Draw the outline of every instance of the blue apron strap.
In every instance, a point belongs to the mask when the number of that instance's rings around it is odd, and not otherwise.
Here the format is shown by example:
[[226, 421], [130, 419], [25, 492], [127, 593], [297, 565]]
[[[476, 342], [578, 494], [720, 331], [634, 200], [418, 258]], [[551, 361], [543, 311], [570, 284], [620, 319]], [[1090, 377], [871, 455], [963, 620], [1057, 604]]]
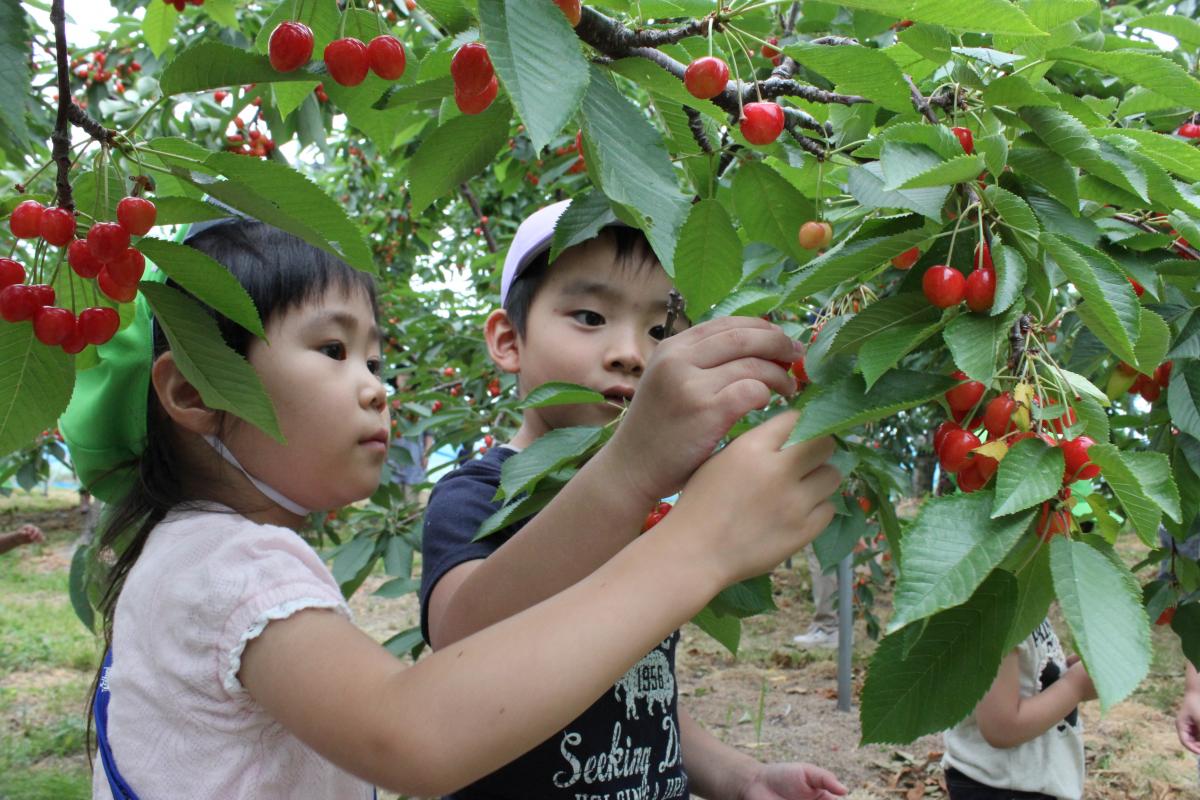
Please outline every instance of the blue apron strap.
[[114, 800], [138, 800], [137, 796], [119, 773], [111, 749], [107, 732], [107, 715], [110, 696], [108, 684], [108, 675], [113, 663], [111, 647], [105, 655], [99, 684], [94, 703], [94, 718], [96, 727], [98, 751]]

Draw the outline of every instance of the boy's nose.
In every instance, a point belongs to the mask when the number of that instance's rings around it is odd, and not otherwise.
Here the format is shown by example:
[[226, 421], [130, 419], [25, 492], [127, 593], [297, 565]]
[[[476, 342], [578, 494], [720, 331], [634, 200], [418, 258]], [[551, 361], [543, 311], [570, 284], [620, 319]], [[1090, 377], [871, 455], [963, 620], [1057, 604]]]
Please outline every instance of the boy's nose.
[[370, 408], [376, 410], [381, 410], [386, 407], [386, 388], [381, 380], [373, 374], [369, 374], [370, 379], [363, 382], [360, 391], [360, 402], [364, 408]]
[[619, 371], [639, 377], [645, 369], [646, 355], [642, 350], [637, 336], [632, 334], [615, 335], [609, 345], [606, 362], [609, 369]]

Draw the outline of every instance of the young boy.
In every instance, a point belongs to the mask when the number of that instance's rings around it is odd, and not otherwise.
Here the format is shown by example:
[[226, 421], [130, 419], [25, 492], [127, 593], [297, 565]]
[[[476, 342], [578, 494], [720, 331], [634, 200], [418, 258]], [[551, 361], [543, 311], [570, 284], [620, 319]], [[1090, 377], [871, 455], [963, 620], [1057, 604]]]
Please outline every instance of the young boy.
[[[506, 258], [502, 278], [502, 308], [489, 316], [484, 330], [490, 354], [500, 369], [517, 375], [521, 396], [547, 381], [568, 381], [602, 392], [608, 403], [527, 409], [514, 440], [451, 473], [435, 487], [425, 517], [421, 605], [424, 636], [436, 650], [532, 606], [586, 577], [637, 537], [643, 521], [657, 501], [680, 490], [738, 418], [770, 401], [772, 391], [790, 395], [795, 383], [785, 369], [799, 350], [777, 327], [758, 319], [724, 318], [663, 338], [670, 281], [640, 232], [617, 224], [604, 228], [597, 237], [565, 250], [551, 265], [547, 255], [554, 227], [567, 201], [538, 210], [520, 225]], [[678, 707], [674, 668], [677, 631], [649, 653], [579, 718], [523, 757], [453, 796], [459, 800], [479, 798], [650, 799], [685, 797], [827, 800], [847, 792], [830, 772], [805, 764], [763, 765], [716, 740]], [[478, 526], [498, 507], [493, 499], [504, 461], [551, 430], [574, 425], [598, 425], [611, 421], [626, 403], [630, 406], [613, 437], [541, 513], [524, 523], [473, 543]], [[802, 443], [804, 468], [796, 475], [808, 507], [805, 533], [810, 541], [831, 520], [829, 497], [841, 477], [826, 461], [833, 452], [830, 439]]]

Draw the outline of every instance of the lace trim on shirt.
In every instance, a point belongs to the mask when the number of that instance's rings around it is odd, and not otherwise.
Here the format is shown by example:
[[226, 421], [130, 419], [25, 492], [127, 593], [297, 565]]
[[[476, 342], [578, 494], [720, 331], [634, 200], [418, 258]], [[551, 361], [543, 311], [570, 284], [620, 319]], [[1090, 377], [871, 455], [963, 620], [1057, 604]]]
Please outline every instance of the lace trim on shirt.
[[230, 654], [230, 667], [222, 679], [224, 688], [233, 696], [245, 691], [237, 677], [240, 668], [241, 658], [247, 643], [260, 636], [270, 622], [287, 618], [299, 611], [311, 608], [330, 608], [345, 612], [340, 602], [323, 598], [308, 597], [291, 600], [267, 610], [258, 616], [242, 635]]

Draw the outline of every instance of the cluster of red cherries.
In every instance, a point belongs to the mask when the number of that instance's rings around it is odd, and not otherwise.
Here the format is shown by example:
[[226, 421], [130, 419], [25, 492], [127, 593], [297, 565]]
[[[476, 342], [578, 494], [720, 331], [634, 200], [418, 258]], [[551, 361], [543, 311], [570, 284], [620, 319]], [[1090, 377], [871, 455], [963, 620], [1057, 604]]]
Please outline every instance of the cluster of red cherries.
[[173, 5], [178, 12], [182, 13], [187, 5], [192, 5], [199, 6], [203, 5], [204, 0], [162, 0], [167, 5]]
[[[148, 199], [129, 196], [117, 203], [117, 222], [96, 221], [82, 238], [76, 238], [76, 218], [73, 211], [59, 207], [46, 207], [34, 200], [24, 201], [15, 207], [8, 222], [11, 232], [18, 239], [42, 239], [47, 245], [66, 249], [67, 264], [82, 279], [95, 279], [101, 292], [117, 303], [131, 302], [137, 294], [137, 285], [145, 270], [145, 258], [131, 243], [131, 236], [143, 236], [154, 226], [157, 208]], [[31, 320], [36, 338], [46, 346], [58, 346], [71, 355], [77, 353], [89, 344], [100, 345], [110, 340], [119, 328], [119, 313], [110, 306], [86, 307], [76, 315], [72, 309], [57, 306], [55, 289], [47, 284], [27, 284], [25, 267], [11, 258], [0, 258], [0, 318], [12, 323]]]
[[[402, 76], [406, 66], [406, 54], [402, 41], [389, 34], [381, 34], [367, 43], [353, 37], [338, 38], [330, 42], [323, 51], [323, 60], [330, 75], [338, 84], [352, 87], [363, 83], [369, 71], [386, 80], [397, 80]], [[298, 69], [311, 61], [314, 47], [313, 33], [306, 24], [296, 21], [285, 21], [276, 26], [269, 39], [268, 52], [270, 63], [275, 70], [285, 73]]]
[[[1101, 468], [1089, 460], [1088, 451], [1095, 441], [1084, 434], [1075, 438], [1063, 438], [1064, 431], [1078, 421], [1075, 412], [1070, 406], [1059, 417], [1038, 423], [1040, 430], [1020, 430], [1014, 417], [1020, 405], [1010, 393], [1001, 393], [984, 405], [982, 415], [969, 417], [979, 406], [986, 391], [984, 384], [970, 379], [959, 370], [951, 375], [962, 382], [946, 392], [945, 397], [953, 418], [942, 423], [934, 433], [934, 450], [944, 471], [955, 475], [959, 489], [969, 493], [983, 488], [997, 471], [1000, 460], [975, 450], [981, 447], [980, 429], [986, 430], [988, 441], [1003, 441], [1010, 447], [1019, 441], [1037, 437], [1062, 451], [1064, 458], [1063, 487], [1058, 496], [1060, 502], [1071, 497], [1070, 483], [1099, 476]], [[1071, 518], [1069, 510], [1046, 502], [1042, 506], [1037, 533], [1044, 539], [1069, 531]], [[1057, 401], [1051, 397], [1048, 404], [1056, 405]]]
[[450, 69], [454, 85], [454, 100], [461, 113], [469, 115], [479, 114], [488, 108], [497, 96], [498, 90], [498, 80], [485, 45], [477, 42], [466, 43], [458, 49], [452, 59]]
[[[928, 301], [934, 306], [944, 309], [959, 305], [965, 300], [971, 312], [986, 313], [990, 311], [994, 303], [996, 284], [995, 268], [988, 244], [982, 240], [975, 248], [973, 271], [966, 277], [956, 268], [941, 264], [930, 267], [922, 277], [922, 290]], [[896, 258], [911, 266], [919, 254], [907, 251]]]
[[1135, 368], [1123, 362], [1119, 363], [1116, 367], [1117, 371], [1127, 376], [1137, 375], [1129, 389], [1127, 393], [1140, 395], [1144, 400], [1150, 403], [1157, 401], [1170, 382], [1170, 378], [1173, 365], [1173, 361], [1166, 361], [1157, 367], [1151, 375], [1145, 375], [1137, 372]]

